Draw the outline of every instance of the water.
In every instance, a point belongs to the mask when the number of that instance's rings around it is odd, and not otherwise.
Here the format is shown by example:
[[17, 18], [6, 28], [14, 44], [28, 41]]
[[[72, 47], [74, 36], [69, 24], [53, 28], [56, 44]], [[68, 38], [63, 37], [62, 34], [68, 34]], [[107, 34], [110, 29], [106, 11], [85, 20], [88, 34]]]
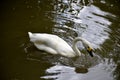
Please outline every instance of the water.
[[[0, 31], [1, 33], [1, 49], [0, 56], [1, 72], [0, 76], [1, 80], [89, 80], [119, 80], [120, 78], [120, 36], [120, 15], [119, 17], [120, 10], [119, 1], [105, 0], [77, 0], [22, 0], [18, 1], [2, 1], [0, 6], [1, 8], [1, 19], [0, 23], [1, 27]], [[29, 41], [27, 32], [29, 31], [33, 32], [48, 33], [57, 35], [63, 39], [68, 42], [69, 45], [72, 45], [72, 41], [75, 37], [80, 36], [84, 37], [86, 39], [91, 42], [95, 50], [94, 53], [95, 57], [91, 58], [88, 54], [86, 62], [85, 61], [85, 57], [76, 59], [72, 64], [70, 59], [59, 56], [46, 54], [40, 54], [45, 53], [36, 49]], [[87, 53], [81, 43], [79, 43], [78, 46], [83, 53]]]

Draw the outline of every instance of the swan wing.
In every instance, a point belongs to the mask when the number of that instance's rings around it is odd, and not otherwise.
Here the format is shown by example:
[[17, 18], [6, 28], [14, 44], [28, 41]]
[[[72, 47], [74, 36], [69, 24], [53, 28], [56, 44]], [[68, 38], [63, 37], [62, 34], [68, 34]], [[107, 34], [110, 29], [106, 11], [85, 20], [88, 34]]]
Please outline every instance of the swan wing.
[[30, 32], [28, 32], [30, 39], [30, 41], [34, 43], [34, 44], [38, 49], [43, 50], [52, 54], [60, 54], [64, 56], [70, 57], [74, 57], [75, 55], [74, 51], [73, 50], [68, 44], [68, 43], [61, 38], [55, 35], [42, 33], [34, 33], [34, 34]]
[[40, 50], [42, 50], [52, 54], [57, 54], [57, 52], [53, 49], [50, 47], [43, 44], [35, 44], [37, 43], [33, 44]]

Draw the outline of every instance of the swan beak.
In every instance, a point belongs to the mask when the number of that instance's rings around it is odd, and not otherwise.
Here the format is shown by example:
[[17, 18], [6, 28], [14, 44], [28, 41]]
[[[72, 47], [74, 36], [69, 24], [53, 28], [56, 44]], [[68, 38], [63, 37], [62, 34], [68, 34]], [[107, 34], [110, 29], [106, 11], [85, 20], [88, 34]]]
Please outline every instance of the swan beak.
[[89, 47], [88, 46], [87, 50], [91, 57], [93, 57], [93, 52], [92, 54], [93, 49]]

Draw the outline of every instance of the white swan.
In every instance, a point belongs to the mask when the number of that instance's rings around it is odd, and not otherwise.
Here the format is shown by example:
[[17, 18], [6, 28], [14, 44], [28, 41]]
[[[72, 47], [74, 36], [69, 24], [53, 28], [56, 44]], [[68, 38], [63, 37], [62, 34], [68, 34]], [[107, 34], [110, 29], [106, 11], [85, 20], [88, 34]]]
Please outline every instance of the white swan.
[[34, 33], [28, 32], [29, 37], [31, 42], [33, 42], [36, 47], [40, 50], [43, 50], [49, 53], [54, 54], [59, 54], [63, 56], [70, 57], [81, 56], [81, 53], [78, 49], [76, 45], [77, 42], [80, 41], [81, 41], [91, 56], [93, 57], [92, 51], [93, 49], [90, 43], [91, 42], [89, 42], [86, 40], [80, 37], [78, 37], [73, 40], [73, 44], [72, 49], [68, 44], [68, 43], [64, 41], [64, 40], [59, 37], [55, 35], [42, 33]]

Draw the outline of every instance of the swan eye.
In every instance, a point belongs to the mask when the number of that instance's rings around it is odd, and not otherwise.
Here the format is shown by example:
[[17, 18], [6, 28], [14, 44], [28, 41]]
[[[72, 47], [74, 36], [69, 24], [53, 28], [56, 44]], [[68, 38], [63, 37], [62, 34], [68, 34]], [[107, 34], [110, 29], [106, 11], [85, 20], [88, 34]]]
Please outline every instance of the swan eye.
[[93, 52], [92, 54], [93, 49], [91, 47], [87, 47], [87, 50], [91, 57], [93, 57]]
[[88, 52], [92, 51], [92, 47], [91, 49], [88, 45], [87, 50]]

